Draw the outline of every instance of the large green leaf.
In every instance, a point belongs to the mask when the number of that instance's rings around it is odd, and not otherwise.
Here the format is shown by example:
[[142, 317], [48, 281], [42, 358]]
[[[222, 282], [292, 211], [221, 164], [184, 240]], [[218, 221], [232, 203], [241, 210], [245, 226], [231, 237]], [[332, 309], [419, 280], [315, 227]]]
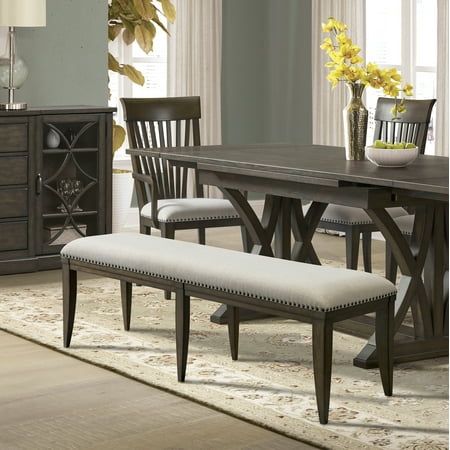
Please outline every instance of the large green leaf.
[[125, 29], [123, 33], [122, 38], [126, 45], [130, 45], [135, 41], [135, 37], [133, 33], [129, 31], [128, 27], [127, 29]]
[[170, 0], [161, 0], [162, 7], [164, 14], [171, 23], [175, 22], [176, 15], [176, 11], [174, 6], [171, 2]]
[[108, 53], [108, 69], [112, 71], [121, 73], [121, 68], [119, 63], [115, 57], [109, 52]]
[[126, 132], [124, 128], [121, 126], [116, 124], [115, 120], [113, 123], [113, 153], [117, 151], [123, 144], [125, 140], [126, 136]]
[[142, 86], [143, 86], [145, 82], [145, 78], [141, 72], [132, 66], [127, 64], [121, 67], [121, 73], [126, 76], [133, 82]]
[[154, 33], [152, 33], [151, 29], [147, 28], [144, 24], [138, 24], [135, 28], [135, 34], [136, 40], [143, 51], [148, 54], [153, 48], [153, 39]]

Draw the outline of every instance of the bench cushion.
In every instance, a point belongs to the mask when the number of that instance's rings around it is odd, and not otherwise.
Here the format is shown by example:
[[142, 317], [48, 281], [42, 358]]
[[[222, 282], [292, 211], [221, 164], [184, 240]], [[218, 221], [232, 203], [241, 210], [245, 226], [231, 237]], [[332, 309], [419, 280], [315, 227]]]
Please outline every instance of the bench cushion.
[[[229, 201], [224, 199], [206, 198], [185, 198], [181, 199], [166, 199], [158, 200], [158, 209], [157, 213], [158, 221], [163, 222], [183, 222], [203, 220], [229, 219], [234, 218], [239, 219], [239, 215]], [[151, 218], [151, 203], [147, 203], [141, 210], [141, 215], [147, 218]]]
[[131, 233], [118, 233], [118, 234], [94, 236], [75, 240], [65, 246], [61, 253], [63, 257], [107, 267], [116, 268], [176, 281], [196, 286], [208, 287], [217, 290], [308, 309], [324, 311], [333, 310], [393, 295], [396, 291], [395, 286], [383, 277], [369, 273], [314, 265], [260, 256], [219, 248]]

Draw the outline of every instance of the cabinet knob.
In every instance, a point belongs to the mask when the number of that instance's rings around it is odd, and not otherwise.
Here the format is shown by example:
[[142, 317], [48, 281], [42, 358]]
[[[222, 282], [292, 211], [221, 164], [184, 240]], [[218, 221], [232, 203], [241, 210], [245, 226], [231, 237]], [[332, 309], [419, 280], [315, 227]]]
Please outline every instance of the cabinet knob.
[[39, 195], [41, 194], [42, 190], [42, 178], [41, 174], [37, 174], [36, 181], [36, 194]]

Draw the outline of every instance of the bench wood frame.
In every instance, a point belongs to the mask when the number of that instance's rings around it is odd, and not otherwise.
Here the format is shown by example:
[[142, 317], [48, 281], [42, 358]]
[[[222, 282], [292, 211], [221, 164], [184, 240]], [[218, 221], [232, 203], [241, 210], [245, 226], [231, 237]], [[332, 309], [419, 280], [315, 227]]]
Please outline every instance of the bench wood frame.
[[313, 324], [313, 364], [317, 405], [321, 424], [326, 424], [328, 419], [331, 380], [333, 323], [376, 311], [376, 346], [382, 383], [385, 395], [391, 396], [393, 387], [393, 354], [394, 308], [395, 296], [388, 297], [327, 312], [307, 309], [296, 306], [290, 306], [212, 289], [169, 280], [140, 273], [83, 262], [62, 257], [63, 279], [63, 327], [64, 347], [70, 347], [75, 315], [77, 292], [77, 271], [84, 272], [120, 280], [124, 330], [130, 330], [132, 299], [132, 283], [142, 285], [176, 293], [175, 321], [176, 325], [176, 348], [178, 381], [185, 381], [187, 361], [190, 324], [190, 296], [226, 304], [229, 310], [228, 331], [232, 360], [238, 360], [239, 326], [239, 309], [244, 308], [270, 315], [279, 316]]

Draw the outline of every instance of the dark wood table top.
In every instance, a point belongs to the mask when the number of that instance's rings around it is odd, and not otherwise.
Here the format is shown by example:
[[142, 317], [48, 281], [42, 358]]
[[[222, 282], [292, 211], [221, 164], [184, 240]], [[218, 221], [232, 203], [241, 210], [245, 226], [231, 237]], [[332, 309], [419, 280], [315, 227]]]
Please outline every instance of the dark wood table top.
[[169, 160], [197, 164], [207, 164], [211, 167], [219, 166], [231, 172], [238, 169], [242, 174], [244, 169], [268, 172], [273, 179], [282, 179], [287, 175], [335, 180], [358, 184], [389, 187], [404, 190], [448, 195], [448, 167], [449, 161], [448, 157], [432, 156], [421, 156], [410, 166], [403, 168], [380, 168], [368, 161], [346, 161], [344, 149], [340, 147], [309, 145], [271, 144], [253, 144], [251, 145], [229, 145], [190, 147], [181, 147], [168, 150], [156, 149], [150, 152], [160, 155]]

